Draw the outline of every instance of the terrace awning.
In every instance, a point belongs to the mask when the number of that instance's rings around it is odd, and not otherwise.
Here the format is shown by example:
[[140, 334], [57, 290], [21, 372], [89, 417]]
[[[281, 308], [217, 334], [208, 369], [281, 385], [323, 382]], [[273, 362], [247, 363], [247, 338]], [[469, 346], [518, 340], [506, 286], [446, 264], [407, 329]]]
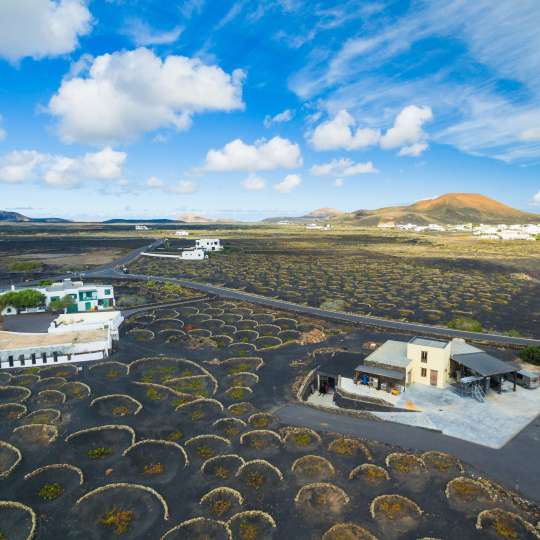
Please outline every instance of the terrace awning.
[[484, 377], [503, 375], [519, 371], [519, 367], [511, 362], [505, 362], [494, 357], [484, 352], [476, 352], [472, 353], [458, 354], [452, 356], [453, 361]]
[[359, 365], [355, 370], [357, 373], [370, 375], [394, 380], [403, 381], [405, 380], [405, 374], [399, 371], [395, 370], [388, 369], [375, 366], [365, 365]]

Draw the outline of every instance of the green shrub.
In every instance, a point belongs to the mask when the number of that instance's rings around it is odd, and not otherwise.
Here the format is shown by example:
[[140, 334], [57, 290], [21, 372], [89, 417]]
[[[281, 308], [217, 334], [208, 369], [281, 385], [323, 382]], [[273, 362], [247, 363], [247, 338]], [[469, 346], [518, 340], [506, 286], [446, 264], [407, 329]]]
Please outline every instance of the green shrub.
[[540, 346], [531, 346], [527, 347], [519, 352], [519, 357], [523, 360], [529, 363], [536, 365], [540, 365]]
[[41, 263], [36, 261], [13, 261], [8, 264], [8, 270], [12, 272], [29, 272], [37, 270], [41, 268]]
[[103, 459], [109, 456], [113, 453], [112, 449], [105, 447], [97, 447], [89, 450], [88, 450], [87, 454], [90, 459]]
[[62, 495], [64, 491], [63, 487], [59, 483], [55, 482], [56, 483], [46, 483], [40, 488], [38, 492], [38, 496], [42, 499], [46, 501], [51, 501], [56, 499]]
[[457, 317], [452, 320], [448, 323], [448, 327], [454, 329], [466, 331], [477, 332], [483, 332], [483, 328], [480, 322], [474, 319], [465, 317]]

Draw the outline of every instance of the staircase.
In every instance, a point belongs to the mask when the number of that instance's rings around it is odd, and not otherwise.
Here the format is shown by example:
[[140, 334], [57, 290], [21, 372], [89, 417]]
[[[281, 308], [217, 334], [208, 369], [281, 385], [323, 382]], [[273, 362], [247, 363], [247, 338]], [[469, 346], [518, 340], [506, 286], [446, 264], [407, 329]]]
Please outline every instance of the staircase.
[[483, 389], [480, 385], [477, 384], [473, 386], [472, 395], [477, 401], [481, 402], [485, 402], [485, 393]]

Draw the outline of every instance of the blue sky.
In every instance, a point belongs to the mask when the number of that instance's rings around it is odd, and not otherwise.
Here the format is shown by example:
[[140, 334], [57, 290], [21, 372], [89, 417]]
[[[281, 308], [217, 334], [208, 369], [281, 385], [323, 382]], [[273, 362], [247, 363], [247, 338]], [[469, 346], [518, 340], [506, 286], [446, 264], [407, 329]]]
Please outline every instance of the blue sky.
[[466, 0], [370, 1], [246, 0], [211, 2], [207, 0], [3, 0], [0, 6], [0, 208], [19, 211], [34, 217], [55, 216], [86, 220], [114, 217], [175, 217], [188, 213], [222, 218], [254, 220], [277, 215], [298, 215], [322, 206], [351, 210], [407, 203], [453, 191], [479, 192], [528, 211], [540, 211], [540, 6], [537, 0]]

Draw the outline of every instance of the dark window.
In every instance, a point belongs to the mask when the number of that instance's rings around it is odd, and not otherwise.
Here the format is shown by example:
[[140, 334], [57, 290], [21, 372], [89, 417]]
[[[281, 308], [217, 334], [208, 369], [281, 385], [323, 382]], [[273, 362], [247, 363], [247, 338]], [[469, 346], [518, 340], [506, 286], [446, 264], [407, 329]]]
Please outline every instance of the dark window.
[[47, 363], [47, 355], [44, 351], [44, 353], [42, 353], [42, 357], [43, 363]]
[[34, 353], [33, 352], [31, 356], [32, 362], [32, 364], [35, 365], [36, 363], [36, 354]]
[[426, 351], [421, 351], [421, 361], [425, 363], [427, 363], [428, 356], [428, 352]]
[[9, 366], [9, 367], [13, 367], [13, 356], [11, 356], [8, 358]]
[[421, 376], [423, 377], [427, 377], [427, 369], [425, 368], [421, 368]]
[[53, 361], [56, 362], [58, 361], [58, 353], [55, 351], [53, 354]]

